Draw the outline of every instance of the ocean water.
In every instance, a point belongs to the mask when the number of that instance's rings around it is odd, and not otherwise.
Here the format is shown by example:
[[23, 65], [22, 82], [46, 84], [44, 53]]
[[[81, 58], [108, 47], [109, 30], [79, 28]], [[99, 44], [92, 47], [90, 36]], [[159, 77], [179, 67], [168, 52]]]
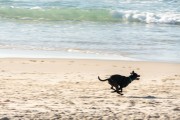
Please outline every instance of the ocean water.
[[74, 58], [97, 59], [133, 60], [152, 61], [180, 62], [180, 0], [0, 0], [0, 57], [23, 57], [46, 58]]

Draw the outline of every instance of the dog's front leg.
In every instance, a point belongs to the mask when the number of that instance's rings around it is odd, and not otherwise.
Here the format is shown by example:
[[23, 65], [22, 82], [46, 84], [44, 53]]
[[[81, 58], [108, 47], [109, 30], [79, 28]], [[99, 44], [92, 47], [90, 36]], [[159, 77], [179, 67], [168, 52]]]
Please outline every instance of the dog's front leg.
[[120, 89], [119, 93], [120, 92], [119, 94], [124, 95], [122, 94], [123, 90], [121, 86]]
[[116, 90], [115, 91], [119, 94], [120, 94], [120, 90], [119, 92], [120, 88], [117, 86], [119, 85], [115, 86]]
[[120, 87], [121, 92], [120, 90], [121, 94], [123, 91], [122, 87]]

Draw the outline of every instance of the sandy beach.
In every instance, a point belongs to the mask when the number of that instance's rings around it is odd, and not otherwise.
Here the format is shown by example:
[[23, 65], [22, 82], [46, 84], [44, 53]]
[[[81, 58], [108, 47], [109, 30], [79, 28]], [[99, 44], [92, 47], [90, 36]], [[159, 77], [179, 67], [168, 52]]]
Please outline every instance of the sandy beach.
[[[174, 63], [146, 62], [102, 60], [90, 60], [68, 59], [31, 59], [1, 58], [0, 61], [0, 120], [16, 120], [41, 119], [46, 120], [50, 119], [52, 120], [61, 119], [66, 120], [70, 119], [97, 120], [146, 120], [144, 119], [153, 120], [180, 120], [180, 64]], [[99, 81], [97, 78], [99, 76], [103, 79], [108, 77], [113, 74], [119, 74], [128, 76], [132, 70], [133, 70], [142, 76], [139, 81], [133, 81], [128, 87], [124, 88], [124, 95], [122, 96], [112, 92], [108, 83]]]

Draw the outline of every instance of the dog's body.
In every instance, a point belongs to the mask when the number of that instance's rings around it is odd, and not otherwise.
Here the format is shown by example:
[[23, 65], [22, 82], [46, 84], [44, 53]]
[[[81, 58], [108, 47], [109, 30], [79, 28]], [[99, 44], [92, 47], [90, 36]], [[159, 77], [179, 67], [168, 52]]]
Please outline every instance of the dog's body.
[[[122, 89], [125, 87], [126, 87], [134, 80], [139, 80], [140, 75], [139, 75], [133, 71], [129, 77], [118, 75], [118, 74], [110, 76], [110, 78], [104, 80], [100, 79], [99, 75], [98, 78], [100, 81], [109, 81], [107, 82], [111, 85], [111, 89], [112, 89], [116, 92], [120, 94], [121, 92], [122, 94]], [[119, 91], [120, 89], [121, 91]], [[113, 88], [114, 87], [116, 88]]]

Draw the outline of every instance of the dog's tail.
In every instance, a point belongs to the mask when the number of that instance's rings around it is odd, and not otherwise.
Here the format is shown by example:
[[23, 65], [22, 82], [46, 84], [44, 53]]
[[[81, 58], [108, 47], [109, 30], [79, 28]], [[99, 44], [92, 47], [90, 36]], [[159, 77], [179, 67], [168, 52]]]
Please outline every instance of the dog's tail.
[[101, 81], [107, 81], [108, 79], [103, 80], [99, 78], [101, 77], [98, 76], [98, 79]]

